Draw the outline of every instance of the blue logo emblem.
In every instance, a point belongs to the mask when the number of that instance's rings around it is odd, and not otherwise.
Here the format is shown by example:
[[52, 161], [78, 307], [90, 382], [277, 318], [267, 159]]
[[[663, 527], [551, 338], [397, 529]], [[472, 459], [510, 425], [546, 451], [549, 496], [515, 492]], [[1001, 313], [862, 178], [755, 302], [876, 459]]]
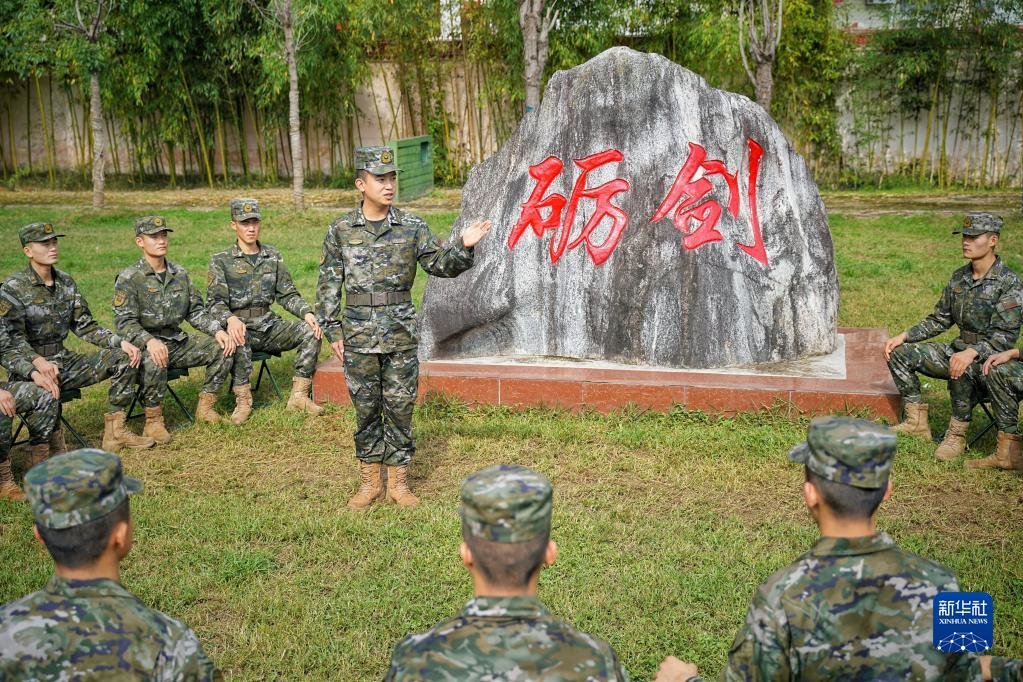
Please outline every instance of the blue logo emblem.
[[933, 643], [936, 649], [950, 653], [980, 653], [988, 650], [993, 646], [994, 624], [994, 608], [993, 599], [990, 594], [983, 592], [942, 592], [935, 597], [933, 603]]

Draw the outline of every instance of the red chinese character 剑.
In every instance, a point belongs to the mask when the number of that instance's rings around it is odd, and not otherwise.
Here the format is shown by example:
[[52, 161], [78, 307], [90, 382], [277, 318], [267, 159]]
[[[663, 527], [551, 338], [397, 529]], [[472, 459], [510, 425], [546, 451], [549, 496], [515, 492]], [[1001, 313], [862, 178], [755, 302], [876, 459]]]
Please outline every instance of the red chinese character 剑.
[[[728, 211], [735, 218], [739, 218], [740, 200], [737, 174], [730, 173], [721, 160], [706, 160], [706, 149], [700, 145], [689, 142], [690, 153], [668, 193], [652, 217], [651, 222], [661, 220], [674, 208], [672, 219], [674, 225], [684, 236], [682, 241], [684, 248], [692, 250], [706, 244], [722, 240], [723, 236], [716, 227], [722, 211], [722, 205], [713, 199], [703, 200], [714, 188], [707, 176], [718, 175], [723, 178], [728, 189]], [[741, 250], [765, 266], [769, 264], [758, 218], [756, 195], [760, 160], [763, 154], [763, 148], [752, 139], [748, 139], [749, 159], [749, 173], [747, 191], [753, 235], [753, 244], [737, 244]], [[690, 229], [690, 218], [697, 223], [696, 229]], [[698, 179], [694, 179], [701, 168], [704, 174]]]

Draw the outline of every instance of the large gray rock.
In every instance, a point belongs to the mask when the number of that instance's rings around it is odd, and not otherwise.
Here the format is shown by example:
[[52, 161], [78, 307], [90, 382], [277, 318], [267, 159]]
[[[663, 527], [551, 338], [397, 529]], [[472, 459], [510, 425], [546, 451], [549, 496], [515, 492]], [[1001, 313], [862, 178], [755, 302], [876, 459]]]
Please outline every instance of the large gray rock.
[[[663, 366], [705, 368], [781, 361], [828, 353], [835, 349], [838, 294], [832, 243], [824, 206], [806, 165], [765, 110], [745, 97], [711, 88], [703, 78], [660, 56], [616, 47], [571, 70], [558, 72], [550, 79], [539, 111], [525, 117], [501, 151], [473, 169], [463, 190], [461, 213], [452, 230], [454, 239], [471, 221], [490, 218], [495, 226], [476, 249], [476, 266], [456, 279], [429, 279], [421, 317], [421, 355], [434, 359], [498, 356], [555, 356]], [[556, 252], [562, 228], [543, 230], [540, 238], [526, 225], [512, 248], [508, 241], [537, 182], [528, 171], [553, 155], [565, 164], [542, 197], [557, 193], [569, 199], [582, 171], [573, 161], [607, 150], [619, 150], [625, 159], [593, 169], [584, 183], [589, 190], [620, 177], [630, 186], [610, 199], [629, 219], [616, 248], [590, 252], [586, 242]], [[685, 234], [674, 226], [675, 209], [652, 222], [689, 156], [700, 152], [691, 142], [706, 149], [705, 171], [717, 159], [736, 180], [737, 218], [729, 210], [731, 194], [723, 174], [707, 174], [714, 187], [708, 197], [722, 209], [717, 226], [721, 239], [695, 246], [707, 227], [681, 242]], [[756, 185], [756, 207], [764, 249], [757, 252], [748, 187], [756, 144], [763, 148]], [[580, 203], [567, 243], [575, 242], [598, 203], [586, 197]], [[609, 216], [591, 233], [589, 242], [600, 248], [612, 230]], [[679, 219], [686, 232], [695, 232], [698, 221]]]

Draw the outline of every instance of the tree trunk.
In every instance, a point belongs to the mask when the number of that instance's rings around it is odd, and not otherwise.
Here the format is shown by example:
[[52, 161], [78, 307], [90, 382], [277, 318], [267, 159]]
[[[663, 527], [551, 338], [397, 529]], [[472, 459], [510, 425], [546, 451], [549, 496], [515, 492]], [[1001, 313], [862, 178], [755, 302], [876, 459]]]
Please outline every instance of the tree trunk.
[[525, 110], [527, 114], [537, 109], [540, 101], [540, 94], [539, 90], [541, 74], [545, 65], [539, 62], [539, 50], [540, 16], [543, 10], [544, 0], [520, 0], [520, 24], [523, 34], [524, 56], [524, 70]]
[[92, 132], [93, 144], [92, 178], [93, 182], [93, 208], [102, 208], [105, 202], [105, 163], [106, 141], [103, 120], [99, 75], [98, 71], [92, 71], [90, 75], [90, 123]]
[[770, 114], [771, 109], [771, 104], [773, 92], [773, 64], [770, 62], [763, 62], [756, 65], [756, 81], [755, 86], [757, 102]]
[[285, 0], [281, 13], [282, 24], [285, 40], [285, 54], [289, 76], [289, 126], [292, 162], [293, 188], [293, 194], [295, 209], [300, 211], [304, 210], [304, 158], [301, 133], [300, 107], [296, 49], [291, 0]]

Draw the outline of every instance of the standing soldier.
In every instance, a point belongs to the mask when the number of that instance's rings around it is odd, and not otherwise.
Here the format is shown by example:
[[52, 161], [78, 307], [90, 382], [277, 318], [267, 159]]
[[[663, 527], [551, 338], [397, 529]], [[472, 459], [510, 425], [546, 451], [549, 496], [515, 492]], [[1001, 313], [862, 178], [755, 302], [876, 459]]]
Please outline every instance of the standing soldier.
[[385, 680], [392, 682], [407, 680], [576, 680], [627, 681], [629, 677], [612, 646], [576, 628], [550, 613], [537, 598], [540, 569], [556, 562], [557, 546], [550, 539], [553, 491], [549, 479], [520, 465], [497, 465], [470, 475], [460, 487], [462, 542], [459, 553], [462, 562], [472, 576], [474, 596], [455, 618], [442, 622], [427, 632], [410, 636], [395, 647]]
[[[278, 250], [260, 242], [261, 219], [257, 201], [248, 197], [230, 201], [231, 227], [237, 236], [234, 246], [213, 256], [209, 266], [207, 300], [210, 311], [225, 327], [237, 347], [233, 368], [233, 389], [237, 403], [230, 420], [237, 425], [243, 423], [252, 412], [252, 396], [250, 386], [253, 352], [280, 353], [297, 347], [292, 391], [286, 408], [319, 414], [324, 410], [308, 397], [320, 347], [322, 333], [312, 309], [299, 294]], [[305, 322], [286, 322], [269, 309], [274, 301]]]
[[[12, 419], [20, 413], [28, 428], [31, 453], [29, 461], [30, 466], [48, 458], [52, 432], [59, 419], [59, 402], [53, 393], [31, 382], [9, 381], [4, 388], [0, 388], [0, 498], [12, 501], [25, 501], [25, 495], [15, 482], [9, 456], [13, 444], [12, 431]], [[10, 376], [26, 375], [32, 377], [35, 382], [44, 384], [41, 372], [34, 368], [30, 360], [21, 357], [15, 352], [6, 322], [0, 317], [0, 363]], [[5, 305], [0, 298], [0, 310]]]
[[[418, 262], [429, 275], [453, 278], [473, 265], [473, 248], [491, 227], [490, 221], [476, 222], [466, 229], [456, 243], [444, 248], [421, 219], [392, 206], [398, 169], [389, 147], [367, 147], [355, 149], [356, 186], [363, 195], [360, 207], [331, 223], [325, 237], [318, 281], [317, 314], [336, 356], [343, 361], [348, 390], [356, 411], [355, 448], [360, 467], [360, 488], [347, 504], [351, 509], [365, 509], [383, 493], [381, 463], [387, 466], [387, 497], [401, 506], [416, 506], [420, 502], [407, 487], [407, 467], [415, 450], [412, 433], [412, 416], [418, 388], [417, 326], [411, 292]], [[345, 292], [345, 304], [342, 310], [342, 288]]]
[[[107, 450], [116, 450], [122, 447], [141, 449], [153, 447], [152, 438], [136, 436], [126, 428], [126, 410], [132, 398], [141, 352], [136, 345], [98, 324], [91, 314], [88, 304], [69, 275], [55, 268], [59, 253], [58, 238], [66, 235], [55, 232], [51, 223], [31, 223], [18, 232], [29, 265], [26, 269], [10, 276], [0, 288], [0, 311], [9, 324], [15, 352], [24, 357], [42, 376], [47, 388], [59, 399], [60, 390], [79, 389], [111, 378], [102, 447]], [[70, 332], [104, 350], [87, 354], [79, 354], [65, 348], [63, 342]], [[62, 430], [59, 426], [52, 431], [51, 450], [58, 453], [66, 450]], [[16, 372], [18, 378], [28, 380], [28, 364]]]
[[[905, 418], [893, 429], [930, 439], [927, 404], [922, 401], [921, 385], [916, 373], [947, 380], [952, 402], [952, 416], [944, 440], [934, 453], [938, 460], [952, 460], [963, 454], [966, 446], [965, 435], [982, 386], [981, 367], [989, 356], [1013, 348], [1020, 331], [1023, 293], [1019, 277], [995, 254], [1003, 219], [988, 213], [968, 213], [961, 229], [954, 230], [952, 234], [962, 234], [962, 254], [970, 263], [954, 272], [932, 314], [916, 325], [885, 342], [884, 352], [893, 379], [904, 399]], [[951, 343], [920, 343], [949, 329], [954, 324], [959, 328], [959, 337]], [[1004, 449], [1003, 440], [1007, 434], [999, 433], [999, 450]], [[996, 409], [1005, 410], [1010, 408], [996, 405]]]
[[[159, 443], [168, 443], [171, 438], [165, 427], [162, 408], [167, 384], [167, 369], [206, 365], [206, 374], [195, 415], [201, 421], [216, 423], [221, 419], [214, 408], [214, 402], [230, 371], [235, 344], [214, 317], [206, 310], [201, 297], [184, 268], [166, 259], [170, 229], [162, 216], [146, 216], [135, 222], [135, 241], [144, 254], [138, 262], [121, 271], [115, 282], [113, 304], [117, 331], [147, 350], [143, 363], [143, 397], [146, 419], [143, 433]], [[184, 320], [215, 339], [190, 336], [179, 328]]]

